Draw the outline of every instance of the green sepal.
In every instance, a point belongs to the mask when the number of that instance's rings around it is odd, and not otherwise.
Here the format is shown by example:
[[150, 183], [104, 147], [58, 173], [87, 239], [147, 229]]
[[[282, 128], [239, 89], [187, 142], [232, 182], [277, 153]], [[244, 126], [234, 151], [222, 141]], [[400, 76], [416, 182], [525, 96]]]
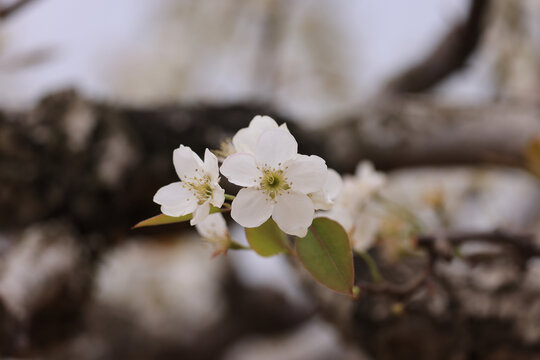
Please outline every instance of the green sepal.
[[[184, 222], [191, 220], [193, 218], [193, 214], [189, 214], [182, 216], [176, 217], [172, 217], [164, 214], [160, 214], [142, 221], [133, 226], [132, 229], [143, 227], [163, 225], [168, 224]], [[214, 213], [219, 212], [227, 209], [222, 209], [212, 206], [210, 208], [210, 214]]]

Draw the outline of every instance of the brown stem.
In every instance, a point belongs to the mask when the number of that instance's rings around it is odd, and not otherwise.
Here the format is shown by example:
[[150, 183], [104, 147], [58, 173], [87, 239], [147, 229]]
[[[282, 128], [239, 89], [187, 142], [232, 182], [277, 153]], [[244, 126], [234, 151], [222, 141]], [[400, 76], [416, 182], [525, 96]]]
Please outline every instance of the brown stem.
[[[479, 241], [488, 242], [493, 244], [506, 245], [512, 246], [518, 250], [523, 257], [527, 259], [536, 256], [540, 256], [540, 247], [534, 243], [534, 234], [522, 234], [505, 232], [501, 230], [495, 230], [490, 232], [475, 232], [455, 234], [450, 234], [441, 238], [442, 241], [444, 241], [453, 246], [457, 246], [470, 241]], [[418, 245], [427, 249], [433, 249], [432, 251], [438, 251], [434, 248], [437, 240], [436, 236], [425, 235], [417, 237]]]
[[521, 234], [505, 232], [501, 230], [495, 230], [488, 232], [473, 232], [453, 234], [449, 234], [440, 236], [428, 235], [422, 235], [417, 237], [417, 243], [419, 247], [423, 248], [427, 251], [428, 259], [426, 270], [415, 278], [404, 284], [394, 284], [386, 281], [378, 284], [363, 282], [357, 284], [360, 288], [361, 292], [373, 294], [383, 294], [402, 299], [412, 294], [428, 282], [434, 276], [434, 266], [437, 260], [449, 260], [454, 256], [450, 246], [457, 246], [470, 241], [482, 241], [500, 245], [506, 245], [515, 247], [524, 260], [540, 255], [540, 247], [534, 243], [534, 235], [530, 234]]

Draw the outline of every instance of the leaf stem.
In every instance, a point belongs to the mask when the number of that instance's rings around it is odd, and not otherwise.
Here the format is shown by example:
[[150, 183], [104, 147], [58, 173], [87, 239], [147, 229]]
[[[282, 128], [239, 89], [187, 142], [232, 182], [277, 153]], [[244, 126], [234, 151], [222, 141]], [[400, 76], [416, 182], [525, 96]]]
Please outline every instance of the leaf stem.
[[367, 252], [363, 251], [362, 252], [358, 252], [358, 253], [362, 258], [365, 262], [368, 267], [370, 274], [375, 282], [379, 283], [383, 282], [383, 278], [380, 272], [376, 263], [371, 256]]
[[229, 246], [229, 249], [236, 250], [250, 250], [250, 248], [240, 244], [238, 242], [232, 241], [231, 242]]
[[406, 221], [410, 222], [416, 232], [420, 233], [423, 227], [421, 222], [415, 214], [406, 207], [387, 198], [379, 194], [376, 194], [375, 198], [385, 204], [393, 210], [394, 210], [396, 215]]
[[227, 200], [231, 200], [231, 201], [235, 199], [235, 196], [233, 195], [225, 194], [225, 199]]

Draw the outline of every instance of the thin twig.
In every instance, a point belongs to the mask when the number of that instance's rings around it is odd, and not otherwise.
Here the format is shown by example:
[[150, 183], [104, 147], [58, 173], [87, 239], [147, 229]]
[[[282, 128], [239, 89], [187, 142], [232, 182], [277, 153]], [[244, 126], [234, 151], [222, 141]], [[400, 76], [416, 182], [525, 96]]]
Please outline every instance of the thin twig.
[[367, 266], [369, 270], [371, 276], [375, 283], [380, 283], [384, 281], [384, 280], [380, 272], [376, 263], [370, 255], [370, 254], [364, 251], [360, 252], [358, 252], [358, 253], [362, 259], [363, 259]]

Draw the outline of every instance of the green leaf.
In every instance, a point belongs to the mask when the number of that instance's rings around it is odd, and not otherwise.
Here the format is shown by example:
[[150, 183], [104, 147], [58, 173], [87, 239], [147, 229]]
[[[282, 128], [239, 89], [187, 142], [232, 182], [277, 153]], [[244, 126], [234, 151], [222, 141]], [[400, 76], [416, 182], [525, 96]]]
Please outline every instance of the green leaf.
[[132, 229], [143, 227], [161, 225], [175, 223], [188, 221], [192, 219], [192, 214], [190, 214], [178, 217], [173, 217], [162, 214], [155, 216], [142, 221], [133, 226]]
[[234, 250], [250, 250], [250, 248], [246, 246], [242, 245], [239, 243], [233, 240], [233, 242], [232, 240], [229, 246], [229, 249]]
[[282, 232], [274, 221], [270, 217], [264, 224], [256, 228], [245, 228], [246, 237], [251, 248], [258, 254], [265, 257], [272, 256], [289, 251], [289, 246], [287, 236]]
[[354, 277], [353, 256], [348, 236], [344, 229], [336, 222], [327, 218], [316, 218], [308, 230], [307, 235], [303, 238], [296, 238], [296, 251], [301, 263], [311, 274], [314, 278], [329, 288], [335, 291], [353, 296]]
[[[133, 226], [132, 229], [143, 227], [162, 225], [183, 222], [188, 221], [192, 219], [192, 214], [190, 214], [178, 217], [172, 217], [164, 214], [160, 214], [142, 221]], [[221, 209], [211, 206], [210, 213], [215, 213], [221, 211]]]

